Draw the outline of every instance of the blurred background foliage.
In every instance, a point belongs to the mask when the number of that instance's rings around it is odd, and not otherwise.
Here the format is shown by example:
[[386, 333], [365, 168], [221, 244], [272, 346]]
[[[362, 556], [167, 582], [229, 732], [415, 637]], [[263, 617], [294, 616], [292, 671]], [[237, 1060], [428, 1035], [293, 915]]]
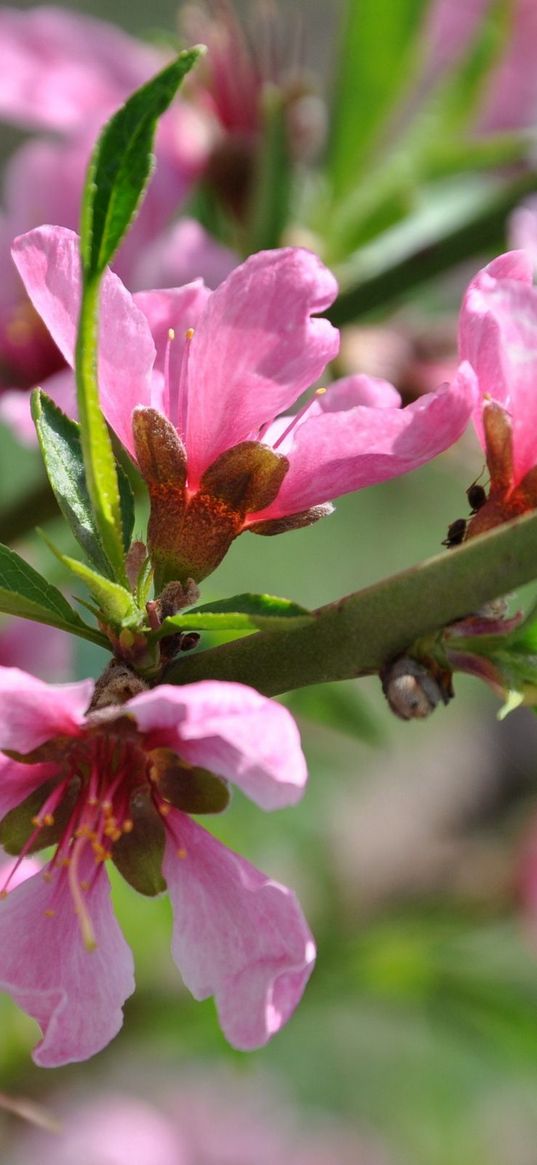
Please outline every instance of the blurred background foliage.
[[[135, 951], [138, 985], [118, 1040], [94, 1061], [48, 1073], [30, 1065], [34, 1025], [1, 998], [0, 1089], [31, 1098], [52, 1110], [121, 1091], [172, 1111], [187, 1082], [217, 1078], [236, 1089], [226, 1115], [239, 1129], [246, 1118], [246, 1090], [285, 1097], [299, 1128], [311, 1132], [319, 1120], [353, 1138], [352, 1161], [401, 1165], [535, 1165], [537, 1156], [537, 922], [531, 860], [537, 834], [537, 724], [531, 712], [522, 709], [498, 725], [496, 700], [472, 680], [458, 678], [455, 701], [425, 723], [399, 723], [388, 713], [376, 679], [304, 691], [284, 698], [299, 720], [312, 778], [304, 802], [295, 809], [264, 816], [237, 793], [230, 812], [213, 824], [220, 837], [266, 871], [296, 888], [319, 944], [317, 969], [295, 1017], [266, 1049], [244, 1057], [230, 1050], [220, 1036], [211, 1004], [194, 1004], [181, 986], [169, 954], [170, 921], [167, 901], [145, 901], [117, 879], [114, 892], [124, 930]], [[292, 24], [299, 6], [307, 58], [321, 99], [332, 104], [323, 165], [293, 173], [293, 215], [285, 237], [309, 240], [337, 270], [344, 290], [333, 317], [346, 325], [340, 370], [361, 369], [394, 379], [408, 398], [442, 380], [441, 370], [454, 359], [457, 305], [466, 282], [479, 263], [507, 245], [508, 215], [523, 194], [537, 188], [530, 126], [509, 127], [476, 139], [469, 128], [489, 71], [507, 42], [508, 5], [493, 4], [456, 73], [436, 61], [434, 78], [419, 70], [426, 4], [400, 0], [280, 1], [282, 27]], [[249, 590], [286, 595], [309, 607], [319, 605], [437, 553], [449, 523], [466, 510], [465, 488], [483, 469], [478, 445], [471, 435], [435, 463], [407, 477], [340, 500], [330, 519], [278, 539], [241, 537], [203, 591], [203, 601]], [[66, 584], [31, 531], [43, 475], [34, 453], [0, 431], [1, 526], [27, 529], [18, 547]], [[177, 35], [177, 9], [172, 0], [154, 0], [149, 9], [138, 0], [88, 1], [64, 7], [108, 19], [143, 37]], [[34, 1161], [35, 1148], [20, 1149], [21, 1121], [8, 1112], [0, 1118], [1, 1161]], [[264, 1122], [254, 1123], [259, 1141], [239, 1158], [199, 1150], [195, 1165], [256, 1165], [265, 1161]], [[103, 663], [99, 648], [77, 645], [76, 675], [97, 674]], [[52, 518], [47, 529], [59, 544], [68, 546], [63, 528]], [[6, 155], [21, 135], [9, 129], [3, 139]], [[276, 1100], [272, 1120], [278, 1126], [283, 1106]], [[327, 1160], [344, 1160], [335, 1142]], [[354, 324], [372, 310], [360, 332]], [[312, 1148], [302, 1160], [316, 1165]]]

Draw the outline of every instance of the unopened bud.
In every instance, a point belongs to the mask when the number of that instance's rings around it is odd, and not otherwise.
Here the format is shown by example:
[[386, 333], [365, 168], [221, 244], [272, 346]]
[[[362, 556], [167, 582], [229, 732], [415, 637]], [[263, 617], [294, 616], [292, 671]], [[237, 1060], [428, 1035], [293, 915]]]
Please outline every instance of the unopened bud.
[[402, 720], [421, 719], [428, 717], [440, 702], [447, 703], [452, 694], [450, 689], [444, 689], [426, 667], [411, 657], [402, 657], [387, 666], [381, 674], [382, 685], [385, 696], [392, 711]]

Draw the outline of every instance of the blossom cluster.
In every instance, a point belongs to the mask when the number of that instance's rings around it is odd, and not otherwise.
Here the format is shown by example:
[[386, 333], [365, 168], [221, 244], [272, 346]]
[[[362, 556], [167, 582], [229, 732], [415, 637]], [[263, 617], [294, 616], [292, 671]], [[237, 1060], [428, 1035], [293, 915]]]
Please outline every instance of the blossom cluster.
[[[528, 253], [503, 254], [478, 273], [465, 294], [460, 320], [458, 365], [451, 378], [405, 406], [394, 384], [359, 371], [338, 377], [339, 331], [327, 316], [339, 292], [336, 277], [311, 248], [289, 245], [259, 250], [242, 260], [233, 249], [208, 238], [198, 221], [174, 220], [195, 180], [215, 163], [223, 123], [244, 116], [247, 141], [261, 134], [259, 108], [242, 109], [224, 93], [225, 61], [217, 57], [212, 92], [200, 103], [177, 102], [162, 118], [156, 141], [157, 171], [143, 209], [100, 284], [97, 371], [100, 409], [138, 486], [147, 488], [150, 510], [146, 538], [125, 547], [120, 580], [85, 569], [101, 642], [112, 646], [114, 659], [98, 680], [50, 684], [21, 668], [25, 661], [6, 644], [0, 672], [0, 844], [15, 859], [0, 888], [0, 988], [41, 1025], [42, 1037], [34, 1056], [40, 1066], [55, 1066], [94, 1055], [115, 1036], [134, 985], [132, 957], [112, 910], [107, 867], [112, 866], [141, 895], [169, 894], [173, 912], [172, 956], [195, 999], [214, 998], [222, 1031], [233, 1046], [246, 1051], [265, 1044], [291, 1017], [314, 967], [315, 943], [294, 892], [225, 846], [195, 818], [227, 809], [231, 785], [267, 812], [296, 805], [307, 784], [306, 764], [296, 726], [287, 709], [241, 683], [207, 678], [194, 684], [167, 682], [165, 665], [187, 647], [178, 617], [242, 532], [275, 537], [329, 516], [336, 498], [416, 470], [452, 446], [473, 420], [491, 481], [460, 537], [468, 540], [537, 506], [536, 398], [537, 300]], [[0, 247], [14, 259], [0, 293], [1, 414], [25, 440], [32, 431], [28, 389], [39, 386], [72, 450], [86, 449], [76, 376], [84, 284], [83, 246], [75, 228], [90, 144], [113, 109], [166, 62], [167, 57], [95, 22], [46, 9], [23, 13], [4, 8], [0, 13], [0, 114], [21, 126], [57, 131], [59, 140], [32, 139], [13, 157], [8, 168]], [[245, 91], [258, 100], [259, 78], [252, 68]], [[32, 671], [42, 673], [36, 637], [32, 644]], [[26, 876], [26, 862], [42, 850], [45, 854]]]

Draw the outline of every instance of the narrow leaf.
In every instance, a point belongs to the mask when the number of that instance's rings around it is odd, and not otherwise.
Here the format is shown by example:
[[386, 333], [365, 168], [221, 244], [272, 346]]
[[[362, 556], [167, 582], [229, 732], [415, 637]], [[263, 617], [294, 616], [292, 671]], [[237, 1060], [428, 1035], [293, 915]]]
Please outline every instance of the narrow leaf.
[[109, 575], [111, 568], [102, 548], [86, 483], [78, 423], [66, 416], [42, 390], [37, 389], [32, 396], [32, 413], [37, 432], [39, 443], [49, 480], [60, 508], [68, 522], [75, 537], [95, 567], [102, 573]]
[[15, 615], [68, 631], [102, 646], [106, 646], [106, 638], [96, 630], [87, 626], [64, 598], [60, 591], [49, 583], [11, 549], [0, 544], [0, 611], [7, 614]]
[[202, 49], [192, 49], [182, 54], [169, 66], [134, 94], [104, 128], [91, 159], [83, 195], [80, 245], [83, 276], [83, 287], [77, 340], [75, 365], [82, 448], [88, 491], [104, 551], [118, 583], [126, 584], [122, 511], [116, 466], [109, 433], [100, 409], [97, 376], [99, 282], [129, 226], [142, 198], [153, 164], [151, 151], [158, 118], [169, 106], [181, 82], [201, 53]]
[[136, 212], [151, 173], [153, 163], [152, 146], [158, 119], [169, 107], [182, 81], [205, 50], [202, 46], [197, 46], [179, 54], [176, 60], [134, 93], [103, 129], [91, 159], [83, 200], [81, 227], [81, 254], [84, 271], [88, 278], [102, 274], [118, 247]]
[[185, 614], [180, 613], [165, 620], [158, 637], [171, 633], [179, 628], [183, 630], [208, 630], [218, 632], [231, 630], [244, 631], [260, 629], [273, 630], [291, 629], [305, 626], [312, 622], [313, 616], [304, 608], [289, 600], [267, 595], [260, 595], [246, 593], [195, 608]]
[[68, 570], [84, 583], [94, 598], [106, 620], [117, 626], [130, 626], [137, 625], [141, 620], [141, 614], [131, 593], [119, 584], [103, 576], [88, 566], [62, 553], [46, 538], [47, 543], [52, 551]]
[[339, 197], [355, 183], [381, 127], [394, 108], [397, 99], [408, 84], [412, 66], [417, 57], [421, 35], [421, 17], [425, 7], [425, 0], [362, 0], [348, 0], [338, 65], [338, 81], [332, 113], [332, 128], [328, 165], [335, 195]]

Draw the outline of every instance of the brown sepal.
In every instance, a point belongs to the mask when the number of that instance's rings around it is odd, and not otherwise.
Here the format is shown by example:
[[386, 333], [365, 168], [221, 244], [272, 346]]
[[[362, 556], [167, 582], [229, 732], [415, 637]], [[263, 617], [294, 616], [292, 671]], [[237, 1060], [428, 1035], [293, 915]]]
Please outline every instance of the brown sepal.
[[248, 531], [258, 535], [271, 536], [306, 527], [331, 514], [334, 510], [332, 503], [324, 503], [295, 514], [279, 518], [258, 521], [247, 526]]
[[275, 499], [288, 468], [288, 459], [257, 442], [245, 441], [221, 454], [202, 476], [198, 490], [189, 501], [182, 525], [176, 528], [174, 543], [165, 560], [161, 554], [157, 565], [153, 550], [157, 591], [170, 581], [192, 579], [199, 582], [216, 568], [225, 555], [231, 543], [243, 528], [246, 515], [263, 509]]
[[154, 408], [136, 408], [133, 415], [133, 431], [136, 454], [140, 470], [148, 488], [151, 508], [148, 526], [148, 546], [158, 585], [180, 577], [175, 567], [176, 550], [185, 514], [187, 465], [186, 452], [183, 444], [174, 427], [166, 417]]

